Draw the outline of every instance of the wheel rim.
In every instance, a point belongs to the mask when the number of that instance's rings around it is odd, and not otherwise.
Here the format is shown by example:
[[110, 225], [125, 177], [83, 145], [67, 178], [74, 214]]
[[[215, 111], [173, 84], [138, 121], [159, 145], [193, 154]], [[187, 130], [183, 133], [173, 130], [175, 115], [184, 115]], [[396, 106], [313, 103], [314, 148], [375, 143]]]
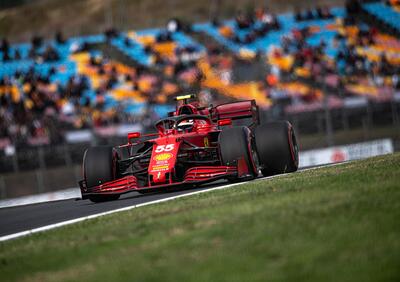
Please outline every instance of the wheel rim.
[[256, 176], [258, 176], [260, 168], [260, 165], [257, 152], [253, 149], [251, 150], [252, 154], [252, 160], [253, 160], [256, 171]]
[[290, 131], [291, 133], [291, 137], [292, 153], [293, 160], [295, 164], [296, 168], [298, 167], [299, 159], [298, 153], [299, 151], [297, 142], [295, 134], [293, 129], [292, 127]]
[[258, 176], [260, 168], [259, 157], [258, 159], [258, 154], [255, 148], [256, 148], [255, 139], [253, 135], [251, 133], [249, 136], [250, 140], [249, 141], [250, 156], [250, 160], [252, 163], [253, 169], [256, 177]]

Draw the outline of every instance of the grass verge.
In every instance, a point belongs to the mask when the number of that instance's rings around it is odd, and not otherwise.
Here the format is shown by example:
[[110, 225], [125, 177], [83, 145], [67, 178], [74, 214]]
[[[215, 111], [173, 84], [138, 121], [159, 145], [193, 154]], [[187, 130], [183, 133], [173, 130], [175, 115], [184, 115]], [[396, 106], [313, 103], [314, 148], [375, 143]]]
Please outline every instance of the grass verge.
[[2, 281], [221, 281], [398, 281], [400, 277], [400, 184], [400, 153], [342, 165], [302, 172], [264, 181], [258, 181], [234, 187], [137, 209], [92, 220], [0, 244], [0, 276]]

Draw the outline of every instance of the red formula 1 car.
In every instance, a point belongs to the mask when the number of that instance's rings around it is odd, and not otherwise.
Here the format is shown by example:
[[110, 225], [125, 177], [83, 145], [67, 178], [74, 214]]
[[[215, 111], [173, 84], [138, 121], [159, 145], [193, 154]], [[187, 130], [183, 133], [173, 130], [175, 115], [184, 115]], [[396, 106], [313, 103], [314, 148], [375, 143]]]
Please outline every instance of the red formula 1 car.
[[[141, 193], [174, 190], [178, 188], [191, 187], [221, 179], [232, 181], [248, 180], [257, 177], [260, 171], [264, 176], [296, 171], [298, 167], [298, 148], [294, 131], [290, 123], [286, 121], [273, 122], [260, 125], [258, 108], [254, 100], [237, 102], [207, 107], [199, 107], [197, 102], [188, 103], [189, 99], [193, 99], [195, 95], [184, 95], [176, 98], [180, 105], [166, 118], [159, 120], [155, 125], [158, 133], [141, 136], [138, 132], [128, 133], [128, 143], [117, 147], [101, 146], [92, 147], [86, 150], [83, 160], [83, 169], [84, 179], [79, 182], [83, 199], [89, 199], [94, 202], [99, 202], [118, 199], [121, 194], [133, 191]], [[247, 126], [233, 126], [232, 122], [239, 119], [251, 119], [251, 124]]]

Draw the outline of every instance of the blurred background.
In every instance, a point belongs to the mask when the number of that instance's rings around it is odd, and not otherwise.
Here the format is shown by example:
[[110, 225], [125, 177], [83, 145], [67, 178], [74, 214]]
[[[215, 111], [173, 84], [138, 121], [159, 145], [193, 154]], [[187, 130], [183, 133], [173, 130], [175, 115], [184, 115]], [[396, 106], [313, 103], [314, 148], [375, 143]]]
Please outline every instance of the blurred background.
[[262, 122], [286, 119], [293, 124], [299, 139], [302, 166], [341, 161], [400, 150], [400, 1], [332, 1], [288, 0], [284, 1], [226, 0], [29, 0], [0, 0], [0, 198], [11, 198], [74, 187], [81, 176], [80, 166], [84, 150], [90, 145], [126, 143], [126, 133], [133, 131], [153, 131], [152, 123], [174, 109], [173, 96], [195, 92], [204, 105], [254, 98], [260, 107]]

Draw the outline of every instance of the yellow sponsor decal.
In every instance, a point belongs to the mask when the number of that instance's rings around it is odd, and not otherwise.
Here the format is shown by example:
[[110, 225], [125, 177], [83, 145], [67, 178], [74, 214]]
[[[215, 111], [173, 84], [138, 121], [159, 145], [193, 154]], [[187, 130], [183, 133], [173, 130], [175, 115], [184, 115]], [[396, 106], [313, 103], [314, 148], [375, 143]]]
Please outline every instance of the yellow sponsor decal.
[[175, 98], [176, 100], [177, 101], [188, 99], [193, 98], [196, 96], [192, 94], [189, 94], [187, 95], [178, 96]]
[[157, 155], [153, 158], [157, 161], [165, 161], [170, 159], [170, 157], [171, 159], [173, 155], [170, 153], [162, 153]]
[[166, 165], [156, 165], [152, 167], [151, 172], [161, 171], [165, 171], [169, 169], [169, 165], [168, 164]]
[[205, 137], [204, 140], [204, 145], [205, 147], [209, 147], [209, 141], [207, 137]]

